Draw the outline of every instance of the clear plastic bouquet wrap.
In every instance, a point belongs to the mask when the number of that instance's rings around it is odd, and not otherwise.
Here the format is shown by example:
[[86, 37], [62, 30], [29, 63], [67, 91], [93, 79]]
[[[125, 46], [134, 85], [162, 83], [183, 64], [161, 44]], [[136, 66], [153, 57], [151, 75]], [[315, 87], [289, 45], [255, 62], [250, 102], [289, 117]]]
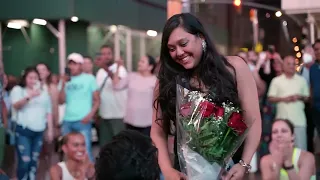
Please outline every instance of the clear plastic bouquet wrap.
[[221, 179], [222, 175], [226, 172], [226, 167], [228, 162], [242, 143], [252, 123], [244, 121], [240, 108], [235, 106], [230, 102], [225, 102], [221, 104], [215, 104], [212, 100], [215, 95], [196, 91], [192, 91], [182, 86], [178, 82], [177, 87], [176, 127], [177, 135], [177, 142], [178, 154], [181, 171], [186, 174], [189, 180], [216, 180]]

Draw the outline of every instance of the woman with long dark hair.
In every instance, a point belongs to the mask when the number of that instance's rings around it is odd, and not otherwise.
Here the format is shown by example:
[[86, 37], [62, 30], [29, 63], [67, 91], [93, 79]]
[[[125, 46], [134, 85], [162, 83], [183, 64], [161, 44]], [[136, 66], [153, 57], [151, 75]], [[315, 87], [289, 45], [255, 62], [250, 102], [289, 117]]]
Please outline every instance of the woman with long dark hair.
[[[257, 88], [251, 73], [246, 63], [240, 57], [225, 57], [218, 53], [205, 30], [203, 26], [196, 17], [187, 13], [173, 15], [167, 22], [163, 31], [161, 50], [159, 75], [154, 94], [155, 98], [151, 136], [155, 145], [158, 149], [159, 164], [166, 180], [179, 180], [185, 176], [178, 171], [177, 154], [175, 160], [175, 166], [172, 165], [168, 153], [167, 138], [171, 131], [171, 124], [175, 125], [176, 115], [176, 76], [183, 76], [187, 83], [192, 87], [196, 87], [202, 91], [209, 91], [216, 95], [213, 101], [217, 103], [221, 103], [229, 101], [243, 109], [243, 115], [246, 120], [255, 120], [250, 130], [244, 146], [244, 152], [241, 159], [248, 165], [259, 143], [261, 131], [261, 121], [258, 100]], [[227, 175], [226, 179], [242, 179], [247, 168], [236, 162]], [[175, 155], [177, 151], [175, 141]]]

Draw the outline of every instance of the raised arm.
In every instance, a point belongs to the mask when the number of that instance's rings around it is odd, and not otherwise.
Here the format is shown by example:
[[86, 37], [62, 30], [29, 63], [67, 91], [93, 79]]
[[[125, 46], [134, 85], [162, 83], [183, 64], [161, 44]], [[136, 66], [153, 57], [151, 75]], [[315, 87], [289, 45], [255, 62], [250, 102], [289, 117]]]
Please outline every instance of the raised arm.
[[61, 81], [62, 85], [61, 83], [61, 88], [59, 92], [59, 104], [64, 104], [65, 102], [66, 97], [65, 88], [66, 84], [68, 80], [68, 77], [66, 76], [64, 76]]
[[29, 101], [31, 99], [34, 97], [38, 96], [40, 94], [39, 91], [34, 91], [28, 94], [29, 95], [24, 95], [23, 90], [20, 86], [15, 86], [11, 92], [10, 95], [10, 99], [12, 103], [14, 109], [18, 110], [24, 107]]
[[112, 80], [113, 86], [114, 89], [119, 90], [123, 89], [127, 87], [129, 81], [129, 77], [126, 70], [122, 64], [120, 63], [119, 62], [116, 72], [115, 71], [114, 76]]

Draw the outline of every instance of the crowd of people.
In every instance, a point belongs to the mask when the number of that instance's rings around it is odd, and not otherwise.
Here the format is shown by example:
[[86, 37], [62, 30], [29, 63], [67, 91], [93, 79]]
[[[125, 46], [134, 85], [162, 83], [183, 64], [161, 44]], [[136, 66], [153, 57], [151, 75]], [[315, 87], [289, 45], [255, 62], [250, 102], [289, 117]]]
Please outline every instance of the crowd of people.
[[[316, 179], [316, 170], [314, 140], [315, 128], [320, 133], [320, 80], [320, 39], [311, 45], [305, 47], [302, 58], [303, 64], [297, 68], [296, 59], [292, 56], [281, 56], [272, 45], [268, 50], [258, 53], [252, 50], [245, 52], [239, 52], [237, 56], [224, 57], [215, 48], [201, 23], [192, 14], [178, 14], [169, 19], [164, 28], [159, 61], [148, 55], [142, 56], [138, 63], [137, 72], [128, 72], [123, 60], [114, 60], [112, 45], [102, 45], [96, 59], [76, 53], [70, 54], [67, 58], [67, 68], [62, 76], [54, 75], [45, 63], [40, 63], [33, 67], [27, 67], [19, 78], [8, 75], [5, 79], [2, 108], [3, 126], [7, 130], [6, 142], [14, 146], [17, 153], [17, 169], [11, 178], [24, 179], [46, 179], [46, 173], [36, 173], [39, 168], [44, 168], [52, 180], [95, 179], [129, 180], [129, 179], [152, 180], [163, 178], [170, 180], [186, 179], [186, 175], [179, 171], [179, 166], [176, 141], [169, 141], [177, 136], [174, 130], [176, 112], [175, 97], [176, 75], [183, 75], [190, 86], [205, 92], [214, 91], [216, 95], [216, 103], [230, 101], [242, 107], [245, 119], [255, 119], [243, 146], [232, 159], [234, 163], [225, 179], [242, 179], [246, 171], [250, 171], [249, 178], [266, 180], [277, 179]], [[96, 158], [92, 150], [92, 129], [97, 130], [100, 152]], [[94, 76], [93, 66], [100, 68]], [[59, 153], [58, 162], [52, 157]], [[259, 169], [262, 177], [256, 175]]]
[[[318, 152], [314, 147], [317, 139], [314, 135], [320, 131], [318, 128], [319, 110], [319, 97], [320, 93], [319, 84], [319, 79], [320, 40], [318, 40], [312, 45], [308, 45], [304, 48], [302, 57], [303, 63], [299, 66], [296, 65], [296, 58], [292, 56], [286, 56], [282, 59], [280, 55], [275, 50], [272, 45], [267, 52], [263, 52], [257, 53], [252, 51], [239, 53], [239, 56], [246, 60], [254, 76], [259, 94], [262, 120], [262, 132], [261, 145], [257, 151], [261, 160], [259, 164], [259, 158], [255, 155], [252, 161], [252, 165], [260, 168], [262, 175], [262, 179], [274, 179], [280, 176], [284, 179], [294, 179], [295, 176], [288, 173], [282, 168], [283, 164], [290, 162], [300, 177], [300, 179], [315, 179], [316, 167], [315, 158], [314, 154]], [[282, 142], [286, 136], [288, 142]], [[252, 172], [256, 172], [257, 168], [253, 168]], [[277, 151], [277, 145], [279, 146]]]
[[[4, 100], [6, 112], [4, 120], [4, 125], [12, 134], [17, 153], [17, 179], [28, 177], [32, 180], [36, 175], [37, 165], [43, 154], [44, 162], [39, 164], [49, 170], [52, 163], [52, 156], [59, 147], [71, 159], [81, 159], [88, 156], [88, 162], [94, 163], [95, 159], [92, 150], [92, 130], [94, 125], [98, 132], [99, 142], [101, 147], [105, 144], [110, 143], [113, 136], [126, 129], [132, 129], [149, 136], [152, 122], [152, 108], [153, 90], [155, 86], [156, 78], [154, 72], [157, 64], [154, 57], [147, 55], [142, 57], [138, 63], [138, 68], [137, 72], [128, 73], [122, 60], [114, 61], [112, 46], [104, 45], [100, 50], [98, 58], [94, 61], [89, 57], [84, 57], [78, 53], [72, 53], [67, 58], [67, 64], [66, 73], [61, 77], [54, 75], [46, 64], [40, 63], [33, 67], [27, 67], [22, 73], [21, 78], [7, 77]], [[60, 174], [55, 171], [64, 172], [67, 164], [59, 163], [52, 170], [53, 179]], [[95, 63], [100, 68], [95, 77], [93, 73], [93, 67]], [[79, 177], [71, 172], [74, 172], [69, 169], [72, 177]], [[81, 149], [82, 143], [85, 145], [85, 149]], [[74, 168], [78, 168], [75, 162]], [[45, 177], [41, 175], [40, 179]]]

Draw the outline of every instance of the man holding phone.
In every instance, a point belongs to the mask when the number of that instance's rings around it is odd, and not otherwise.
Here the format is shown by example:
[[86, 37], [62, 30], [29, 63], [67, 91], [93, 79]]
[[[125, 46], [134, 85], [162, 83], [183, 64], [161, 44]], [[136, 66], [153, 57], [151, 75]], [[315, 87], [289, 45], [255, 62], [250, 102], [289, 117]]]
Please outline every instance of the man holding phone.
[[83, 56], [77, 53], [73, 53], [68, 56], [68, 67], [64, 78], [62, 81], [62, 87], [60, 91], [59, 98], [60, 104], [66, 103], [65, 112], [63, 120], [62, 129], [62, 134], [65, 135], [69, 133], [74, 131], [82, 133], [84, 135], [86, 143], [86, 148], [90, 159], [93, 163], [94, 159], [92, 154], [91, 143], [91, 135], [92, 121], [93, 117], [98, 109], [100, 102], [98, 87], [96, 83], [95, 77], [91, 74], [83, 73], [82, 66], [84, 62]]
[[[105, 45], [100, 48], [100, 56], [96, 59], [95, 64], [100, 68], [96, 76], [97, 83], [99, 87], [100, 91], [100, 97], [101, 103], [99, 111], [100, 120], [99, 125], [100, 131], [99, 141], [101, 146], [111, 141], [112, 137], [117, 134], [125, 128], [123, 121], [125, 114], [125, 110], [127, 98], [127, 89], [119, 90], [115, 90], [113, 87], [113, 74], [117, 71], [119, 64], [114, 62], [113, 53], [113, 47]], [[119, 66], [119, 77], [123, 78], [127, 77], [127, 71], [123, 66]]]

